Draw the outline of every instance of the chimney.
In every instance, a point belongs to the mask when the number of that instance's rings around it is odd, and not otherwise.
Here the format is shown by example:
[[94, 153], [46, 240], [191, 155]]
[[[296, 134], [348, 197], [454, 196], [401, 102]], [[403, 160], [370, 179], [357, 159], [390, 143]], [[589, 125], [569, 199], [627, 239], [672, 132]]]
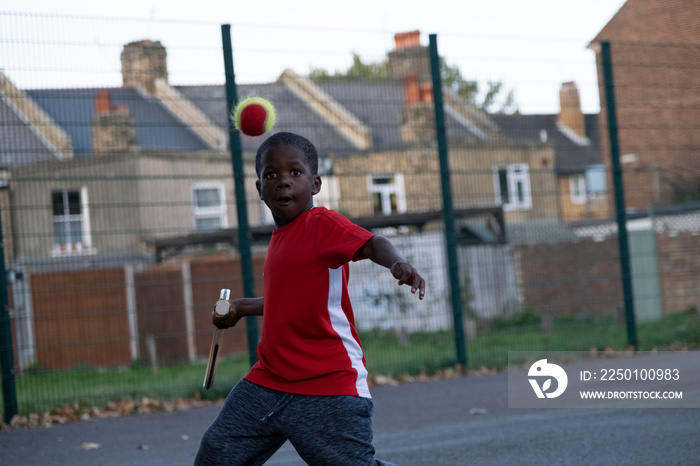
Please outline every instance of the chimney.
[[398, 33], [394, 34], [395, 45], [395, 49], [399, 50], [410, 47], [415, 47], [420, 46], [420, 30], [414, 30], [408, 32], [402, 33]]
[[388, 64], [389, 74], [392, 79], [397, 79], [402, 80], [409, 74], [417, 74], [420, 82], [431, 82], [430, 63], [428, 47], [420, 45], [420, 33], [417, 29], [409, 32], [394, 34], [395, 46], [395, 50], [388, 52]]
[[396, 33], [394, 37], [396, 48], [388, 54], [388, 65], [391, 78], [403, 80], [405, 104], [400, 113], [401, 122], [401, 134], [403, 142], [415, 142], [435, 139], [435, 127], [429, 54], [428, 49], [420, 44], [420, 30], [415, 30], [403, 33]]
[[430, 140], [434, 140], [436, 136], [435, 129], [434, 109], [431, 102], [417, 102], [404, 106], [401, 110], [400, 116], [401, 122], [401, 137], [404, 142], [414, 142]]
[[584, 117], [581, 107], [579, 93], [575, 83], [573, 82], [565, 82], [561, 84], [560, 93], [560, 112], [557, 118], [557, 124], [565, 126], [577, 135], [581, 137], [586, 137]]
[[409, 73], [403, 78], [404, 88], [404, 96], [405, 104], [409, 104], [419, 102], [421, 101], [421, 97], [420, 88], [419, 78], [417, 73]]
[[165, 48], [159, 41], [143, 40], [125, 44], [121, 55], [123, 84], [126, 87], [130, 86], [138, 88], [150, 94], [154, 94], [155, 90], [155, 83], [156, 79], [161, 78], [167, 82], [168, 78], [167, 61], [167, 53]]
[[95, 106], [95, 113], [106, 113], [110, 111], [110, 99], [108, 91], [100, 91], [95, 94], [94, 100]]
[[434, 139], [435, 134], [434, 111], [432, 101], [432, 85], [429, 83], [420, 83], [418, 74], [414, 73], [410, 73], [404, 77], [404, 94], [405, 104], [401, 111], [401, 133], [403, 142], [413, 142]]
[[423, 102], [429, 102], [429, 103], [433, 102], [433, 94], [432, 92], [433, 88], [432, 83], [421, 83], [420, 86], [420, 101]]
[[111, 152], [120, 152], [128, 150], [135, 143], [135, 130], [133, 117], [130, 114], [128, 106], [124, 105], [110, 106], [110, 99], [108, 91], [96, 92], [94, 99], [95, 107], [95, 114], [92, 119], [91, 123], [93, 146], [93, 152], [95, 156], [105, 155]]

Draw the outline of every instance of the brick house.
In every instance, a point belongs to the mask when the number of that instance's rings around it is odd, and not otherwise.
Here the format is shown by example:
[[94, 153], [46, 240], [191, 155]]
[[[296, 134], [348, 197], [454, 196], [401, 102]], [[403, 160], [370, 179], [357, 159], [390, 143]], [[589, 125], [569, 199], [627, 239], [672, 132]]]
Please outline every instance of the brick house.
[[[69, 156], [46, 156], [29, 164], [14, 163], [8, 168], [12, 218], [13, 243], [10, 252], [14, 268], [57, 269], [122, 263], [152, 261], [152, 248], [148, 245], [152, 238], [200, 229], [226, 228], [234, 216], [233, 183], [230, 171], [230, 156], [225, 149], [227, 135], [167, 84], [164, 49], [158, 42], [143, 41], [126, 45], [122, 56], [124, 85], [119, 88], [33, 90], [5, 94], [31, 128], [40, 128], [70, 149]], [[24, 151], [39, 157], [42, 153], [27, 147]], [[252, 186], [248, 196], [254, 196]]]
[[[494, 204], [502, 206], [508, 222], [525, 222], [531, 220], [571, 221], [602, 217], [608, 214], [596, 115], [583, 115], [576, 83], [563, 83], [560, 92], [561, 112], [555, 115], [487, 114], [471, 107], [447, 88], [443, 89], [445, 115], [455, 206]], [[362, 215], [439, 208], [439, 182], [434, 127], [431, 81], [427, 47], [421, 45], [419, 30], [395, 34], [395, 49], [388, 53], [389, 82], [383, 83], [322, 83], [318, 85], [329, 95], [362, 119], [372, 131], [374, 143], [371, 150], [332, 154], [334, 173], [339, 176], [342, 208], [352, 214]], [[358, 94], [371, 96], [367, 99], [352, 99]]]
[[[161, 43], [145, 40], [125, 44], [121, 57], [123, 86], [116, 88], [30, 90], [14, 97], [20, 110], [31, 103], [52, 121], [48, 126], [28, 113], [24, 117], [34, 126], [55, 129], [70, 146], [71, 162], [54, 156], [30, 169], [16, 166], [11, 174], [17, 213], [29, 202], [35, 207], [31, 214], [13, 219], [16, 242], [11, 251], [21, 264], [56, 263], [73, 256], [90, 256], [91, 261], [110, 261], [120, 247], [124, 256], [144, 261], [151, 240], [201, 230], [235, 227], [236, 220], [229, 164], [224, 86], [171, 86], [168, 81], [167, 52]], [[324, 184], [317, 202], [355, 216], [434, 210], [441, 208], [427, 48], [421, 45], [419, 31], [395, 34], [396, 48], [387, 55], [392, 76], [384, 82], [313, 82], [286, 69], [274, 83], [238, 85], [239, 98], [257, 94], [271, 99], [279, 109], [276, 130], [301, 132], [315, 143], [322, 160]], [[488, 115], [471, 107], [447, 89], [445, 93], [446, 127], [448, 136], [456, 206], [502, 205], [508, 221], [521, 222], [535, 219], [572, 220], [595, 216], [582, 176], [590, 165], [597, 163], [597, 134], [589, 132], [595, 116], [582, 116], [574, 84], [566, 84], [561, 115]], [[251, 182], [247, 184], [251, 225], [272, 223]], [[241, 136], [247, 176], [253, 176], [252, 161], [261, 139]], [[157, 186], [169, 201], [167, 221], [152, 213]], [[115, 188], [117, 181], [139, 178], [155, 178], [131, 189]], [[104, 232], [121, 230], [126, 221], [130, 227], [115, 246]], [[199, 195], [215, 198], [217, 206], [197, 210]], [[198, 181], [177, 176], [202, 171], [209, 175]], [[572, 186], [578, 190], [578, 205], [570, 204]], [[177, 175], [166, 189], [165, 174]], [[51, 183], [42, 183], [41, 174], [51, 174]], [[75, 181], [83, 172], [87, 178], [84, 183]], [[64, 215], [47, 213], [66, 208]], [[120, 216], [108, 215], [109, 207]], [[559, 189], [560, 199], [551, 198]], [[72, 213], [71, 205], [82, 206]], [[39, 196], [40, 189], [52, 191]]]
[[[601, 51], [600, 42], [609, 42], [612, 65], [620, 154], [624, 177], [626, 203], [629, 209], [642, 210], [700, 198], [700, 132], [697, 128], [700, 112], [700, 3], [686, 0], [628, 0], [588, 45], [596, 54], [601, 102], [600, 124], [606, 129], [608, 123]], [[609, 174], [611, 166], [608, 139], [604, 138], [604, 163]]]
[[559, 114], [529, 115], [510, 115], [498, 114], [490, 116], [509, 138], [515, 140], [536, 141], [551, 144], [555, 155], [554, 168], [557, 182], [556, 191], [559, 205], [558, 218], [564, 222], [580, 221], [606, 217], [609, 213], [607, 200], [608, 192], [605, 171], [602, 161], [598, 118], [598, 114], [584, 114], [581, 109], [580, 99], [578, 89], [574, 82], [564, 82], [560, 88], [560, 110]]

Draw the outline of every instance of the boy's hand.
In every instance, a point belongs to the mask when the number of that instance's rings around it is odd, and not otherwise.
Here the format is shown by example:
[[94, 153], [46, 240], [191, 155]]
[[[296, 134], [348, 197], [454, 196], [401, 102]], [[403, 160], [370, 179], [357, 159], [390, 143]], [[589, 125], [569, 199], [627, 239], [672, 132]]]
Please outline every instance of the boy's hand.
[[213, 325], [220, 329], [224, 329], [234, 327], [243, 316], [237, 309], [235, 303], [229, 300], [229, 312], [224, 315], [220, 315], [216, 313], [215, 309], [212, 310], [212, 321]]
[[411, 292], [415, 294], [417, 290], [419, 293], [419, 299], [423, 300], [425, 293], [425, 280], [420, 275], [415, 268], [408, 263], [400, 260], [394, 263], [390, 268], [390, 270], [394, 278], [398, 280], [398, 284], [401, 285], [406, 284], [411, 286]]

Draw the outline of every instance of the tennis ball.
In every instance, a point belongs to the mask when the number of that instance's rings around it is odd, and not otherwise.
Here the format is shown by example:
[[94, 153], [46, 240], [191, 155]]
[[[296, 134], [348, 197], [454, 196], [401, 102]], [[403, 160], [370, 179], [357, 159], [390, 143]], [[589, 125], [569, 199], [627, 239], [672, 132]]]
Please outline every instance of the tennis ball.
[[233, 118], [236, 129], [249, 136], [259, 136], [270, 130], [274, 126], [276, 119], [276, 113], [274, 107], [268, 100], [258, 97], [251, 97], [243, 100], [239, 104], [235, 109], [232, 118]]

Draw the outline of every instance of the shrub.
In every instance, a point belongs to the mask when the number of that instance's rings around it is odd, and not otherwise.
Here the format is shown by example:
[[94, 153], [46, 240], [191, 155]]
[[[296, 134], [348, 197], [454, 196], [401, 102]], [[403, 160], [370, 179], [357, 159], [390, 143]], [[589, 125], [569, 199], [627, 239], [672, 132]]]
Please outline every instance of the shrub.
[[494, 318], [491, 324], [491, 329], [495, 330], [499, 330], [513, 328], [519, 328], [533, 326], [539, 326], [541, 323], [541, 316], [537, 311], [530, 309], [508, 316], [501, 316]]

